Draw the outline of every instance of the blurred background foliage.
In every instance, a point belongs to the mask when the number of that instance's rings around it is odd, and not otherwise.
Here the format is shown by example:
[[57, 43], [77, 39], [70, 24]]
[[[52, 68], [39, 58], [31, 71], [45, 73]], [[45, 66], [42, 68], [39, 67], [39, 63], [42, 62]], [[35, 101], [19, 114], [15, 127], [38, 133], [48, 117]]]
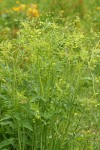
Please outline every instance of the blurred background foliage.
[[[0, 41], [4, 40], [8, 38], [16, 37], [16, 34], [18, 30], [20, 22], [20, 20], [29, 20], [33, 18], [41, 17], [41, 18], [46, 20], [47, 18], [53, 20], [58, 23], [61, 24], [65, 23], [66, 22], [66, 18], [69, 17], [74, 20], [77, 15], [89, 29], [91, 24], [93, 24], [94, 30], [98, 32], [99, 30], [100, 32], [100, 8], [99, 1], [97, 0], [60, 0], [62, 1], [56, 0], [12, 0], [0, 0], [0, 34], [4, 36], [0, 36]], [[88, 24], [87, 26], [87, 20], [90, 20], [90, 24]], [[78, 22], [75, 24], [79, 24], [79, 22], [75, 21]]]

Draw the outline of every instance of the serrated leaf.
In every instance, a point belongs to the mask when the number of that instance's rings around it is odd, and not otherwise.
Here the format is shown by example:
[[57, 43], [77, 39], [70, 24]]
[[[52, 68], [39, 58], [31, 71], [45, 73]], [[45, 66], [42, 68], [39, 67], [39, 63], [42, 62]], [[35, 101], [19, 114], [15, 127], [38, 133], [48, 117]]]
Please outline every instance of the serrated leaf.
[[14, 118], [20, 121], [21, 121], [22, 118], [21, 117], [20, 113], [15, 113], [14, 116]]
[[0, 120], [1, 121], [10, 119], [12, 117], [10, 115], [6, 115], [5, 117]]
[[8, 125], [12, 123], [11, 121], [2, 121], [1, 123], [0, 121], [0, 125]]
[[28, 129], [32, 131], [33, 131], [33, 129], [31, 124], [28, 119], [27, 121], [26, 119], [26, 122], [23, 122], [23, 127]]

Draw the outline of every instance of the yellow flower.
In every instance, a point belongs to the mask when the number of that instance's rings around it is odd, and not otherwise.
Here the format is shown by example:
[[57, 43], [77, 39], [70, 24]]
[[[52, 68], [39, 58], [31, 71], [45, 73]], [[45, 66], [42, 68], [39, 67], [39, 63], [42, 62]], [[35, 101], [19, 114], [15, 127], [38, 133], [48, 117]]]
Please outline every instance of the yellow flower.
[[20, 6], [20, 10], [23, 11], [25, 10], [26, 6], [25, 4], [21, 4]]
[[17, 1], [16, 0], [16, 4], [19, 4], [21, 2]]
[[20, 11], [20, 7], [13, 7], [12, 10], [15, 11]]
[[17, 11], [17, 12], [21, 11], [25, 11], [26, 5], [24, 4], [22, 4], [17, 7], [13, 7], [13, 9], [12, 7], [13, 11]]
[[31, 4], [27, 7], [34, 9], [37, 9], [38, 8], [37, 4]]
[[31, 8], [36, 9], [37, 9], [37, 5], [36, 4], [32, 4], [31, 7]]
[[27, 12], [27, 14], [31, 17], [39, 17], [39, 13], [37, 9], [35, 9], [29, 8]]
[[100, 10], [100, 7], [96, 7], [97, 10]]

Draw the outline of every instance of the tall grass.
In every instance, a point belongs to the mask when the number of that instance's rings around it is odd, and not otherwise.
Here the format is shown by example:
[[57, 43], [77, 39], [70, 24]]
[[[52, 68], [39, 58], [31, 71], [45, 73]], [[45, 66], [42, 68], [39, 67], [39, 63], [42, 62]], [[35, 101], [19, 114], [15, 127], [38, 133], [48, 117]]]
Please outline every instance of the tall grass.
[[100, 145], [99, 142], [99, 105], [100, 107], [99, 98], [99, 77], [97, 69], [99, 66], [99, 35], [90, 29], [87, 35], [86, 29], [82, 26], [79, 20], [80, 25], [76, 26], [76, 20], [72, 22], [67, 21], [63, 27], [49, 21], [45, 22], [38, 20], [33, 20], [30, 22], [22, 22], [20, 30], [16, 39], [9, 40], [0, 44], [0, 79], [1, 77], [0, 86], [0, 97], [1, 99], [0, 104], [1, 108], [0, 113], [0, 143], [0, 149], [5, 150], [66, 150], [64, 149], [73, 150], [88, 149], [95, 150], [99, 150]]

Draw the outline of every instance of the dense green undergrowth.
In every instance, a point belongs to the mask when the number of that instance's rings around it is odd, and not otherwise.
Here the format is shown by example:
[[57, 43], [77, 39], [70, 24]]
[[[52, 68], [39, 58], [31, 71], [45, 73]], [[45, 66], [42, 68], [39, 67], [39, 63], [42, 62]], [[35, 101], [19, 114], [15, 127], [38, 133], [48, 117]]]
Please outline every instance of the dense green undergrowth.
[[99, 124], [100, 120], [100, 114], [99, 87], [100, 75], [98, 70], [100, 69], [99, 44], [99, 35], [93, 30], [92, 25], [90, 29], [84, 27], [78, 17], [73, 21], [66, 19], [64, 26], [49, 21], [33, 20], [29, 22], [22, 22], [17, 38], [0, 43], [0, 106], [1, 106], [0, 113], [0, 149], [3, 150], [70, 150], [99, 150], [100, 144], [99, 138], [100, 132], [100, 128]]

